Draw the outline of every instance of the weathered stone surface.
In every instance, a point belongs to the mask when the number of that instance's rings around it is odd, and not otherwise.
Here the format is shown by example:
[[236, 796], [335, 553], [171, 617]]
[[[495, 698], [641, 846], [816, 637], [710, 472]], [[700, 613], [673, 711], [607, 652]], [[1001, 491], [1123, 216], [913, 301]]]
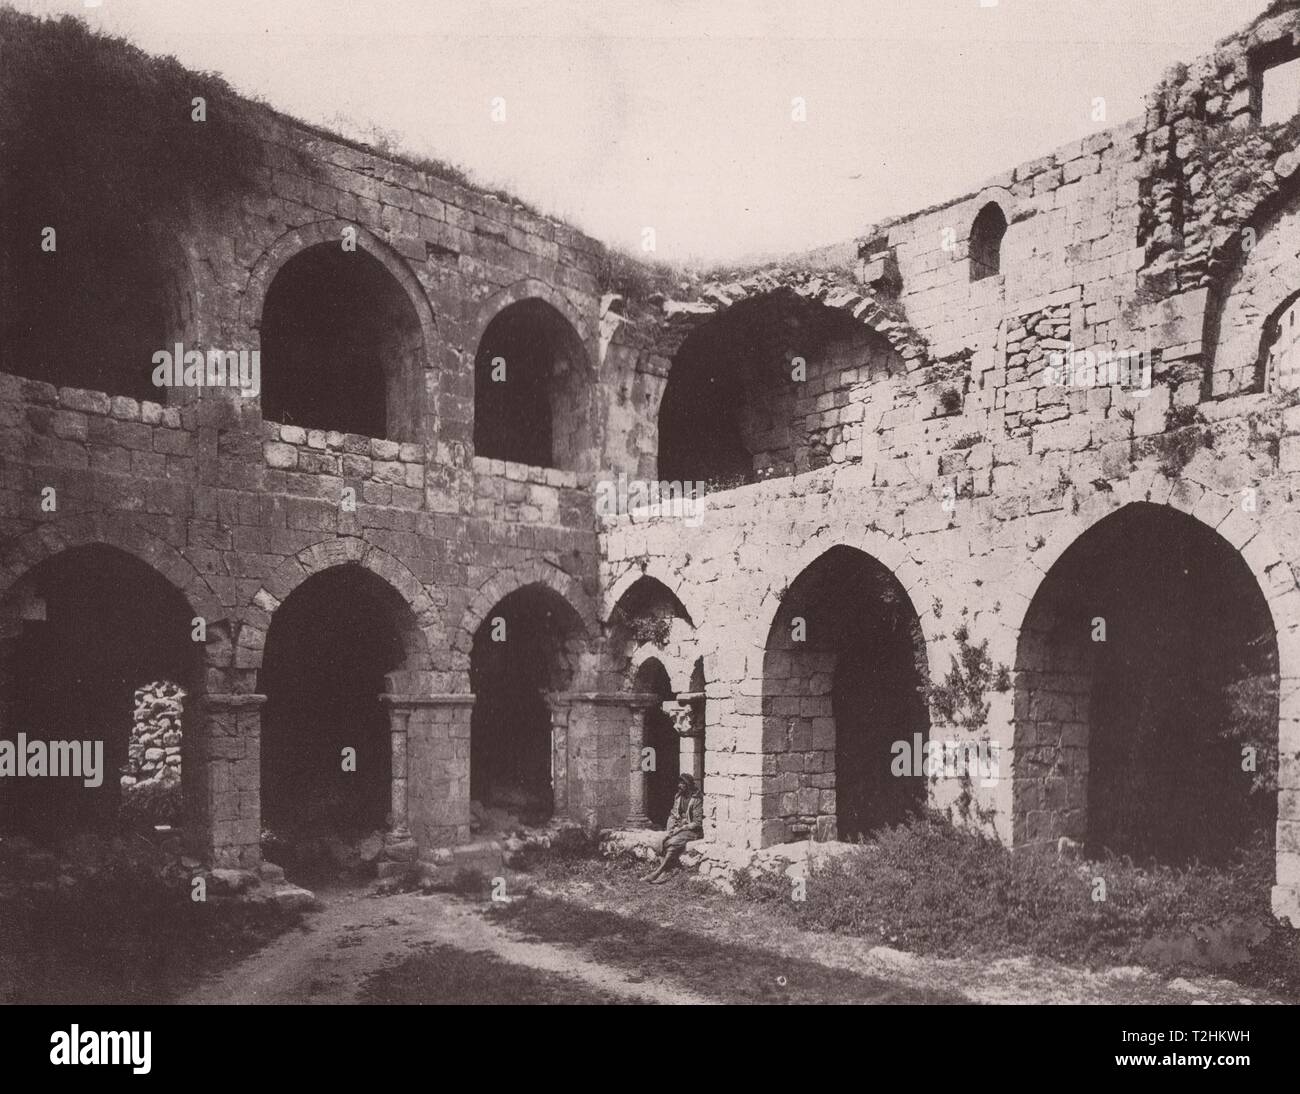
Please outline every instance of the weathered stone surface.
[[[0, 377], [0, 592], [7, 596], [45, 559], [88, 544], [108, 545], [154, 568], [206, 625], [199, 692], [185, 709], [139, 711], [120, 785], [130, 792], [198, 765], [196, 816], [215, 885], [233, 887], [258, 859], [262, 825], [259, 684], [269, 632], [295, 591], [328, 569], [360, 566], [374, 581], [399, 633], [409, 709], [405, 831], [338, 853], [397, 876], [413, 859], [437, 883], [523, 861], [543, 837], [512, 829], [470, 844], [470, 661], [479, 629], [516, 590], [536, 589], [565, 635], [547, 648], [551, 748], [545, 759], [559, 821], [544, 845], [577, 845], [634, 813], [630, 750], [639, 709], [624, 703], [634, 674], [653, 659], [673, 696], [699, 696], [702, 733], [676, 757], [704, 778], [705, 838], [687, 856], [721, 878], [770, 843], [835, 844], [845, 788], [837, 782], [832, 659], [811, 667], [768, 639], [782, 602], [817, 557], [834, 548], [869, 555], [896, 579], [916, 614], [929, 684], [943, 683], [956, 619], [1014, 668], [1029, 606], [1051, 566], [1088, 529], [1129, 503], [1169, 507], [1216, 531], [1255, 577], [1277, 626], [1281, 677], [1300, 678], [1300, 595], [1290, 561], [1300, 557], [1300, 466], [1290, 342], [1264, 343], [1289, 324], [1300, 279], [1295, 154], [1279, 129], [1250, 124], [1249, 51], [1291, 40], [1297, 16], [1291, 10], [1220, 45], [1215, 63], [1178, 69], [1154, 91], [1147, 117], [1005, 171], [981, 193], [872, 229], [814, 268], [797, 259], [709, 279], [644, 276], [644, 292], [606, 284], [609, 255], [575, 230], [314, 133], [308, 144], [329, 185], [309, 184], [282, 159], [299, 134], [277, 117], [260, 136], [273, 168], [237, 209], [193, 219], [182, 247], [209, 257], [178, 290], [203, 310], [202, 327], [251, 344], [268, 288], [258, 271], [338, 236], [339, 222], [353, 223], [413, 314], [414, 367], [392, 402], [387, 436], [360, 436], [328, 421], [263, 422], [256, 403], [202, 393], [173, 405], [49, 382], [57, 376]], [[778, 380], [744, 408], [742, 467], [709, 480], [698, 512], [630, 496], [627, 482], [656, 483], [666, 466], [665, 395], [693, 366], [687, 339], [704, 330], [745, 337]], [[1019, 772], [975, 793], [1001, 835], [1051, 844], [1072, 837], [1087, 812], [1078, 782], [1053, 771], [1086, 762], [1088, 721], [1068, 683], [1026, 701], [995, 696], [987, 729], [1010, 747], [1028, 720], [1052, 725], [1050, 742], [1020, 739]], [[475, 366], [487, 320], [522, 300], [546, 317], [572, 367], [537, 412], [555, 425], [549, 467], [475, 449]], [[992, 204], [1006, 221], [995, 274], [977, 277], [974, 221]], [[1297, 908], [1300, 860], [1282, 848], [1275, 908]], [[610, 836], [610, 848], [644, 856], [663, 836]], [[1300, 803], [1280, 796], [1281, 841], [1292, 847]], [[1141, 355], [1137, 377], [1104, 372], [1129, 348]], [[58, 509], [41, 510], [41, 488], [57, 486]], [[1063, 360], [1081, 367], [1068, 384], [1058, 376]], [[603, 485], [612, 486], [612, 512], [597, 507]], [[1300, 786], [1284, 755], [1283, 790]]]

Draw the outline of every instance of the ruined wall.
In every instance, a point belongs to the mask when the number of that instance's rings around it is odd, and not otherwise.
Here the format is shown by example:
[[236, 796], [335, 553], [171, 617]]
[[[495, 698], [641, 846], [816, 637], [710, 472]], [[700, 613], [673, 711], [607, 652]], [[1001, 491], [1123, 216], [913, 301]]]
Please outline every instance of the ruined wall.
[[[273, 117], [265, 118], [262, 186], [233, 205], [195, 209], [189, 222], [171, 225], [186, 268], [177, 286], [186, 319], [172, 334], [189, 349], [258, 349], [261, 311], [279, 269], [311, 246], [340, 246], [345, 230], [354, 229], [359, 250], [377, 259], [419, 317], [418, 413], [404, 407], [408, 421], [423, 422], [419, 439], [401, 441], [262, 420], [258, 401], [228, 390], [160, 389], [155, 402], [0, 374], [0, 511], [4, 588], [44, 559], [80, 542], [104, 542], [143, 557], [173, 581], [207, 622], [207, 695], [194, 697], [195, 738], [209, 842], [223, 862], [254, 862], [258, 839], [258, 672], [268, 628], [281, 602], [310, 575], [340, 564], [362, 564], [398, 590], [416, 612], [426, 641], [424, 690], [434, 695], [467, 694], [469, 637], [493, 604], [516, 585], [549, 582], [580, 602], [594, 590], [597, 545], [588, 490], [579, 490], [575, 473], [473, 458], [473, 356], [484, 327], [499, 310], [515, 300], [543, 300], [572, 331], [571, 341], [598, 363], [595, 264], [600, 247], [567, 227]], [[455, 705], [415, 715], [412, 807], [423, 839], [447, 843], [468, 837], [468, 729]], [[603, 408], [593, 393], [588, 430], [597, 437]], [[154, 369], [150, 361], [125, 361], [118, 375]], [[57, 502], [52, 512], [41, 507], [47, 487]], [[29, 360], [22, 371], [40, 376], [42, 363]]]
[[[1300, 553], [1295, 506], [1299, 419], [1289, 391], [1265, 388], [1261, 342], [1266, 322], [1289, 307], [1300, 285], [1295, 263], [1295, 121], [1263, 129], [1256, 122], [1259, 57], [1294, 53], [1300, 22], [1290, 9], [1221, 44], [1212, 55], [1175, 70], [1153, 94], [1145, 117], [1013, 168], [971, 196], [866, 232], [855, 265], [826, 259], [745, 272], [655, 302], [664, 332], [719, 321], [735, 303], [785, 287], [891, 335], [907, 365], [890, 408], [864, 431], [860, 466], [833, 467], [713, 494], [701, 520], [644, 513], [605, 523], [607, 608], [633, 575], [651, 575], [678, 596], [694, 621], [707, 679], [706, 795], [709, 838], [731, 847], [758, 847], [795, 836], [769, 788], [786, 778], [762, 699], [784, 661], [771, 651], [767, 628], [796, 577], [833, 545], [855, 546], [897, 574], [922, 622], [932, 682], [941, 683], [959, 649], [953, 634], [959, 624], [1009, 673], [1003, 690], [989, 690], [987, 722], [977, 731], [1002, 745], [1004, 777], [974, 793], [1004, 838], [1036, 843], [1078, 833], [1086, 805], [1088, 698], [1077, 658], [1052, 670], [1024, 652], [1036, 640], [1020, 626], [1045, 575], [1071, 543], [1106, 516], [1141, 501], [1187, 513], [1231, 544], [1267, 599], [1276, 635], [1279, 670], [1278, 907], [1300, 922], [1300, 817], [1295, 813], [1300, 765], [1296, 696], [1300, 595], [1292, 562]], [[1140, 351], [1152, 369], [1149, 392], [1121, 382], [1068, 387], [1046, 381], [1052, 353]], [[970, 225], [990, 202], [1007, 217], [999, 274], [971, 280]], [[680, 342], [669, 334], [642, 350], [641, 372], [649, 403]], [[961, 789], [949, 779], [930, 787], [935, 804], [953, 804]], [[650, 407], [633, 448], [650, 450], [657, 423]], [[932, 735], [974, 735], [968, 726], [933, 724]], [[804, 720], [803, 702], [783, 713], [793, 725]]]
[[[1300, 605], [1292, 561], [1300, 552], [1300, 409], [1264, 377], [1269, 321], [1287, 313], [1300, 286], [1295, 267], [1297, 124], [1257, 125], [1260, 65], [1293, 51], [1300, 23], [1290, 6], [1165, 79], [1140, 120], [1092, 135], [1006, 172], [972, 195], [868, 230], [856, 244], [810, 259], [617, 295], [609, 290], [602, 247], [568, 227], [278, 118], [265, 117], [258, 185], [233, 205], [199, 206], [171, 227], [174, 337], [198, 348], [258, 349], [265, 304], [280, 270], [313, 247], [336, 246], [350, 229], [413, 314], [419, 348], [391, 391], [412, 392], [388, 438], [264, 420], [258, 400], [182, 389], [154, 401], [0, 374], [0, 593], [43, 561], [79, 544], [107, 543], [149, 561], [207, 621], [206, 683], [187, 708], [208, 851], [221, 863], [256, 862], [260, 820], [258, 671], [275, 614], [301, 584], [340, 566], [362, 566], [392, 589], [409, 615], [404, 660], [391, 675], [395, 833], [424, 848], [470, 838], [470, 657], [475, 636], [504, 597], [525, 586], [559, 598], [575, 618], [572, 676], [549, 692], [554, 800], [559, 814], [599, 825], [623, 823], [645, 795], [634, 765], [649, 704], [702, 722], [708, 841], [744, 850], [811, 833], [829, 838], [839, 800], [827, 708], [832, 665], [819, 655], [798, 666], [769, 636], [796, 579], [832, 547], [859, 551], [894, 575], [919, 623], [928, 682], [943, 685], [967, 635], [998, 671], [984, 710], [931, 711], [930, 736], [992, 740], [1002, 746], [1002, 777], [969, 789], [942, 778], [929, 787], [935, 805], [958, 804], [966, 788], [1002, 837], [1034, 844], [1079, 831], [1086, 764], [1078, 727], [1088, 718], [1077, 673], [1034, 659], [1039, 629], [1023, 625], [1046, 574], [1084, 532], [1128, 506], [1155, 505], [1189, 515], [1232, 546], [1266, 599], [1276, 638], [1279, 768], [1276, 909], [1300, 922]], [[693, 340], [731, 315], [786, 315], [825, 312], [829, 342], [797, 325], [756, 345], [756, 359], [779, 378], [743, 417], [757, 482], [711, 493], [703, 512], [594, 514], [593, 490], [623, 474], [653, 480], [661, 470], [660, 406]], [[527, 300], [567, 327], [586, 360], [564, 371], [559, 468], [474, 455], [474, 360], [493, 317]], [[1138, 350], [1151, 383], [1050, 384], [1053, 354]], [[646, 576], [676, 597], [666, 635], [615, 622], [615, 607]], [[1007, 222], [996, 275], [971, 279], [971, 226], [991, 203]], [[661, 658], [673, 697], [638, 692], [636, 670]], [[803, 380], [786, 367], [799, 355], [812, 364]]]

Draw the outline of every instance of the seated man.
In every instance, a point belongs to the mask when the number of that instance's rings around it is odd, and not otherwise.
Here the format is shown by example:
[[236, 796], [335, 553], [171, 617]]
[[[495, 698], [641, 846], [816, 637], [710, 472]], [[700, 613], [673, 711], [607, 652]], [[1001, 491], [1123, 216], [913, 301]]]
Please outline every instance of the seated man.
[[667, 833], [660, 848], [664, 858], [656, 869], [641, 879], [652, 883], [659, 883], [665, 880], [664, 874], [678, 862], [687, 843], [703, 837], [703, 807], [702, 794], [691, 775], [681, 774], [678, 783], [678, 792], [666, 825]]

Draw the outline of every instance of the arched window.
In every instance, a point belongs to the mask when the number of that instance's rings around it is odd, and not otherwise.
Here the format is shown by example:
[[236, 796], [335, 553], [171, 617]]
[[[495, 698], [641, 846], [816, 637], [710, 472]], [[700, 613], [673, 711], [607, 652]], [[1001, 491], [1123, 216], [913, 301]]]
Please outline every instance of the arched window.
[[[58, 386], [74, 387], [165, 403], [166, 392], [152, 385], [153, 355], [185, 337], [186, 272], [175, 241], [159, 231], [144, 231], [119, 209], [108, 208], [78, 233], [60, 226], [49, 253], [34, 245], [17, 246], [11, 240], [0, 256], [0, 370]], [[23, 238], [39, 239], [39, 225], [33, 225]]]
[[474, 415], [475, 455], [543, 467], [575, 469], [588, 440], [584, 432], [591, 389], [583, 343], [570, 323], [552, 305], [534, 297], [508, 305], [487, 324], [475, 357]]
[[1270, 317], [1265, 325], [1262, 343], [1262, 356], [1265, 368], [1265, 390], [1273, 392], [1290, 392], [1300, 388], [1300, 326], [1296, 322], [1297, 313], [1300, 309], [1300, 294], [1293, 294]]
[[422, 330], [416, 310], [403, 287], [378, 259], [363, 250], [346, 251], [336, 244], [321, 243], [308, 248], [288, 260], [276, 274], [267, 293], [261, 324], [263, 415], [267, 421], [403, 441], [419, 441], [424, 350]]
[[907, 371], [904, 363], [885, 338], [843, 312], [782, 289], [740, 302], [698, 326], [683, 342], [674, 357], [658, 412], [658, 474], [662, 481], [705, 484], [712, 491], [860, 459], [863, 423], [838, 412], [852, 403], [869, 400], [872, 383]]
[[969, 245], [970, 265], [970, 278], [971, 282], [997, 275], [1000, 271], [1001, 246], [1007, 227], [1005, 215], [997, 203], [989, 202], [978, 214], [972, 226]]

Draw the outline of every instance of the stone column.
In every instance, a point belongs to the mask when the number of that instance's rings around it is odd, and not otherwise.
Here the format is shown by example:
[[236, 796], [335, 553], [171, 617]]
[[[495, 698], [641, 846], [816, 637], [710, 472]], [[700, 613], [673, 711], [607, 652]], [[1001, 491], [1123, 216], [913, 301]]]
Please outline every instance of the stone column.
[[628, 828], [650, 828], [651, 822], [645, 808], [647, 781], [647, 775], [642, 766], [642, 750], [646, 747], [645, 726], [647, 712], [662, 703], [662, 697], [652, 693], [632, 693], [627, 696], [630, 709], [629, 728], [630, 773], [628, 815], [625, 823]]
[[[633, 732], [640, 741], [645, 708], [661, 698], [650, 693], [627, 693], [568, 692], [548, 694], [553, 726], [553, 780], [556, 813], [587, 824], [609, 827], [628, 823], [636, 793], [640, 793], [642, 815], [644, 811], [644, 781], [638, 777], [634, 785], [630, 769], [629, 748]], [[629, 730], [629, 721], [636, 722]]]
[[433, 692], [437, 678], [433, 672], [404, 670], [386, 674], [386, 691], [379, 697], [388, 710], [391, 746], [391, 823], [385, 838], [386, 858], [399, 862], [413, 862], [420, 848], [466, 842], [469, 835], [469, 714], [475, 697], [471, 694], [448, 694]]
[[572, 697], [571, 693], [559, 692], [549, 692], [544, 695], [551, 714], [551, 779], [554, 816], [567, 816], [569, 807], [568, 760], [568, 732], [570, 708]]
[[408, 762], [409, 723], [414, 709], [420, 700], [413, 696], [385, 692], [380, 699], [388, 707], [391, 747], [390, 824], [384, 840], [386, 857], [396, 861], [411, 861], [415, 856], [416, 846], [412, 838], [409, 823]]
[[266, 702], [266, 695], [237, 693], [210, 693], [194, 697], [186, 714], [187, 734], [192, 732], [202, 746], [195, 750], [198, 767], [195, 783], [199, 799], [196, 804], [197, 828], [194, 849], [214, 867], [255, 868], [260, 862], [261, 816], [260, 787], [260, 753], [261, 707]]

